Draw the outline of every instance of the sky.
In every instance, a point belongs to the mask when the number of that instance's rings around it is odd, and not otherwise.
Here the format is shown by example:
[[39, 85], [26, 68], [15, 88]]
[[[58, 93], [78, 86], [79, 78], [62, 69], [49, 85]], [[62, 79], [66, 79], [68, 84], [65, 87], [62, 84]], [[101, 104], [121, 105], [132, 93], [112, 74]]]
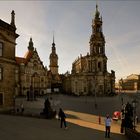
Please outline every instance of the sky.
[[[92, 0], [71, 0], [73, 1], [64, 0], [58, 1], [60, 0], [52, 1], [46, 0], [38, 1], [40, 0], [28, 1], [17, 1], [0, 1], [0, 19], [4, 20], [5, 22], [10, 23], [11, 21], [11, 11], [14, 10], [15, 12], [15, 23], [17, 28], [16, 32], [20, 35], [16, 41], [16, 56], [23, 57], [27, 50], [28, 45], [30, 37], [32, 37], [34, 44], [34, 46], [37, 50], [40, 57], [43, 62], [43, 64], [49, 68], [49, 56], [51, 52], [52, 43], [53, 39], [53, 32], [55, 37], [56, 51], [59, 58], [58, 62], [59, 68], [59, 73], [64, 73], [67, 71], [71, 71], [73, 62], [80, 54], [85, 55], [89, 52], [89, 41], [91, 34], [92, 30], [91, 26], [93, 17], [95, 13], [96, 1]], [[140, 29], [140, 20], [139, 16], [140, 12], [140, 1], [136, 0], [117, 0], [119, 1], [111, 0], [98, 0], [99, 11], [102, 16], [103, 22], [103, 32], [106, 41], [105, 48], [106, 55], [108, 59], [107, 63], [107, 67], [108, 71], [114, 70], [116, 74], [116, 83], [119, 78], [124, 78], [131, 74], [140, 74]]]

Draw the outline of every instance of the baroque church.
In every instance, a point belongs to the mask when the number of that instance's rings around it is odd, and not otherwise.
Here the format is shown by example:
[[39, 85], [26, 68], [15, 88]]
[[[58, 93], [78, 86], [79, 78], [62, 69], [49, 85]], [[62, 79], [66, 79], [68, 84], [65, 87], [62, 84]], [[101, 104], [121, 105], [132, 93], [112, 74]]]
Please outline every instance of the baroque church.
[[114, 93], [115, 93], [115, 73], [112, 69], [110, 74], [107, 70], [107, 57], [105, 53], [105, 38], [102, 29], [102, 22], [103, 24], [102, 18], [98, 9], [98, 5], [96, 5], [95, 17], [94, 18], [92, 21], [92, 32], [89, 43], [89, 54], [88, 52], [86, 56], [79, 55], [81, 56], [72, 63], [72, 69], [71, 74], [67, 73], [65, 76], [66, 76], [63, 80], [63, 84], [65, 92], [72, 94], [81, 95], [95, 95], [93, 96], [100, 95], [108, 95]]
[[72, 69], [71, 73], [62, 74], [60, 75], [58, 71], [59, 66], [58, 65], [58, 56], [56, 53], [56, 49], [54, 41], [54, 36], [51, 50], [52, 48], [49, 58], [50, 60], [49, 69], [44, 66], [34, 45], [32, 38], [30, 38], [26, 53], [23, 57], [19, 57], [15, 56], [16, 40], [19, 36], [16, 32], [15, 19], [15, 14], [12, 10], [11, 17], [11, 23], [9, 24], [0, 19], [0, 107], [14, 106], [15, 98], [18, 95], [25, 95], [28, 100], [34, 100], [36, 96], [45, 94], [53, 92], [60, 92], [78, 95], [108, 95], [115, 92], [115, 73], [112, 69], [110, 74], [107, 70], [107, 57], [105, 53], [105, 38], [103, 34], [102, 27], [102, 18], [98, 9], [98, 5], [96, 5], [95, 17], [92, 22], [92, 32], [89, 43], [90, 48], [88, 53], [84, 56], [80, 55], [72, 64]]

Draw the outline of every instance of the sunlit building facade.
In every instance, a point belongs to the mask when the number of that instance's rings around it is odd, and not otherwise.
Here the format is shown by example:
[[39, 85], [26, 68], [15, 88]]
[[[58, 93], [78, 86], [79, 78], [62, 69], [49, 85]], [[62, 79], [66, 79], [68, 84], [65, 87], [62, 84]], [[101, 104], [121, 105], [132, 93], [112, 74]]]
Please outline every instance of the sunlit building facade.
[[140, 90], [140, 75], [136, 74], [132, 74], [123, 79], [122, 77], [119, 81], [119, 88], [120, 92], [122, 92], [125, 91], [123, 92], [128, 91], [134, 91], [139, 92]]
[[89, 53], [86, 53], [88, 54], [84, 56], [80, 55], [73, 63], [72, 66], [72, 70], [71, 74], [67, 73], [63, 83], [64, 89], [66, 93], [70, 93], [78, 95], [108, 95], [114, 93], [115, 93], [115, 73], [112, 69], [110, 74], [107, 70], [107, 57], [105, 53], [105, 40], [102, 29], [102, 18], [98, 10], [98, 5], [96, 5], [96, 10], [94, 19], [92, 21], [92, 32], [89, 43]]
[[[58, 57], [56, 53], [56, 50], [54, 41], [53, 39], [52, 47], [52, 51], [49, 58], [50, 60], [50, 68], [48, 71], [47, 67], [44, 66], [43, 63], [40, 58], [36, 49], [34, 46], [32, 39], [31, 37], [29, 42], [28, 49], [24, 57], [16, 57], [17, 66], [16, 73], [16, 95], [27, 95], [32, 98], [36, 97], [34, 96], [43, 95], [52, 92], [59, 92], [61, 84], [61, 80], [60, 76], [58, 72]], [[31, 94], [33, 95], [30, 95]]]

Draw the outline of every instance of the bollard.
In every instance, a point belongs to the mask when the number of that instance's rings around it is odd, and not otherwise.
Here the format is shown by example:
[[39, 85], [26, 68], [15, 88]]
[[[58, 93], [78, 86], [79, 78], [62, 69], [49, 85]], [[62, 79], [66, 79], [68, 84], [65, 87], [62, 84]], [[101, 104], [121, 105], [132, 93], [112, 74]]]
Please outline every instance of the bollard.
[[99, 116], [99, 124], [101, 124], [101, 116]]

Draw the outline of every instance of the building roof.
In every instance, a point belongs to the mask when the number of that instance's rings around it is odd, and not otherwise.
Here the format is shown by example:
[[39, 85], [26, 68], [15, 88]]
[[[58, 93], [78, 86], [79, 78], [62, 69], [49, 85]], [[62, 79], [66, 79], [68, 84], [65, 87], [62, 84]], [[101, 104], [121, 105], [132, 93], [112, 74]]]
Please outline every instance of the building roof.
[[28, 50], [24, 56], [24, 57], [26, 61], [27, 63], [33, 55], [33, 51]]
[[18, 64], [25, 63], [25, 58], [19, 57], [15, 57], [16, 63]]
[[21, 64], [22, 63], [27, 64], [27, 63], [30, 59], [32, 57], [33, 53], [32, 51], [27, 51], [25, 55], [23, 56], [25, 57], [15, 57], [17, 64]]
[[14, 33], [14, 34], [16, 38], [20, 35], [16, 34], [15, 30], [16, 32], [16, 27], [13, 26], [0, 19], [0, 28], [2, 28], [6, 29], [6, 30], [11, 32]]
[[139, 75], [137, 74], [132, 74], [128, 76], [127, 77], [126, 79], [128, 80], [137, 79], [139, 78]]
[[0, 19], [0, 26], [5, 28], [11, 31], [15, 31], [17, 29], [11, 25]]

